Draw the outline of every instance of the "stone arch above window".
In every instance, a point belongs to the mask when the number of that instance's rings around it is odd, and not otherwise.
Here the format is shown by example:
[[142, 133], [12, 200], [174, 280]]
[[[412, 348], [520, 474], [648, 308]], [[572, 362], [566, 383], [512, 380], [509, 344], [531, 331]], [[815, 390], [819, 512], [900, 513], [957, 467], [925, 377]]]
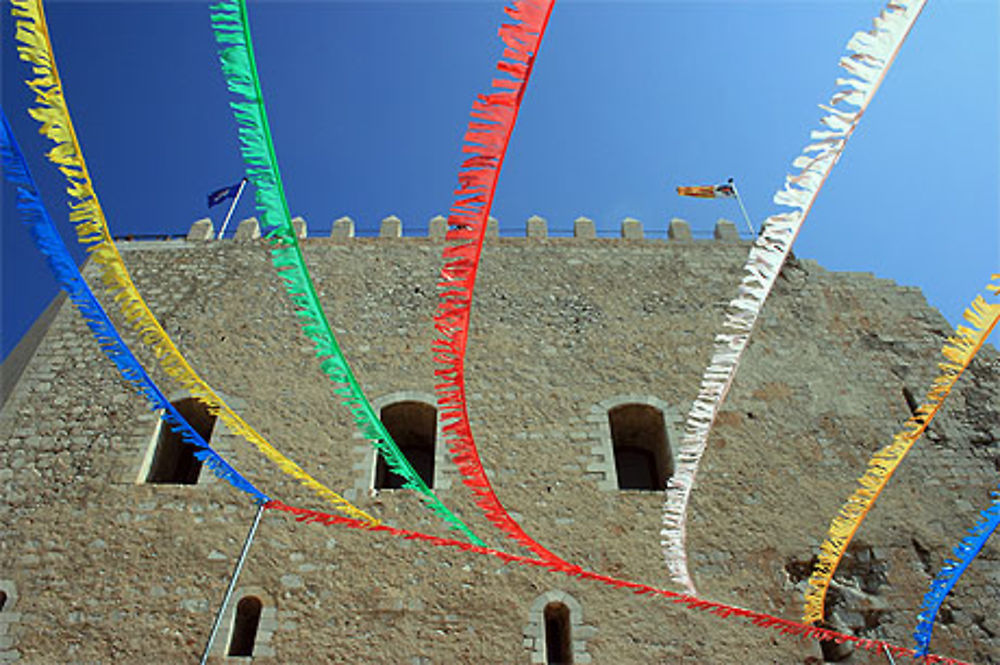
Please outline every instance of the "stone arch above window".
[[[432, 393], [416, 391], [398, 391], [380, 396], [372, 400], [372, 406], [382, 419], [393, 438], [427, 484], [436, 491], [449, 489], [451, 484], [450, 475], [444, 470], [447, 466], [447, 452], [441, 435], [440, 422], [437, 416], [436, 399]], [[398, 481], [385, 483], [397, 476], [390, 473], [370, 442], [361, 438], [360, 434], [354, 434], [359, 443], [355, 447], [356, 463], [354, 468], [358, 475], [353, 489], [345, 493], [348, 499], [352, 500], [372, 492], [399, 487]]]
[[605, 490], [631, 490], [662, 491], [674, 469], [681, 417], [672, 407], [655, 397], [631, 394], [612, 397], [592, 406], [588, 420], [593, 428], [592, 460], [587, 471], [598, 478], [598, 486]]
[[262, 662], [275, 656], [272, 644], [272, 638], [277, 626], [277, 609], [273, 599], [263, 588], [252, 586], [238, 588], [234, 593], [226, 609], [219, 633], [212, 647], [212, 654], [223, 658], [225, 663], [234, 663]]
[[[184, 441], [180, 434], [173, 431], [170, 425], [160, 418], [157, 422], [156, 427], [140, 469], [138, 482], [153, 484], [188, 485], [197, 484], [201, 474], [202, 462], [194, 456], [198, 447]], [[171, 402], [178, 412], [202, 437], [206, 442], [210, 442], [216, 419], [204, 404], [190, 397]]]
[[591, 656], [587, 651], [587, 642], [596, 632], [596, 628], [583, 623], [583, 607], [572, 595], [559, 590], [553, 590], [536, 597], [529, 610], [529, 621], [524, 630], [524, 642], [531, 652], [531, 663], [541, 665], [586, 665], [592, 662]]

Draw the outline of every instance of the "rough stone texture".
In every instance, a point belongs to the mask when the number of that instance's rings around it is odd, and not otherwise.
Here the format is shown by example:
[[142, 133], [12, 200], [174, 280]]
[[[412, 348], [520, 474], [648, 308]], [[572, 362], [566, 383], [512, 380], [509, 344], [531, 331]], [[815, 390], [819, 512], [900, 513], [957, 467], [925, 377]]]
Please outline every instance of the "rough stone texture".
[[693, 239], [690, 225], [687, 221], [677, 218], [672, 218], [668, 227], [668, 238], [672, 240], [685, 241], [689, 241]]
[[339, 239], [355, 238], [355, 228], [353, 220], [349, 217], [344, 216], [334, 221], [331, 230], [331, 237]]
[[588, 218], [580, 217], [574, 220], [574, 237], [580, 239], [592, 239], [596, 237], [596, 230], [594, 221]]
[[538, 215], [528, 218], [526, 225], [526, 237], [534, 239], [541, 239], [546, 238], [548, 234], [547, 225], [547, 221]]
[[383, 219], [380, 226], [380, 237], [385, 238], [400, 238], [402, 235], [402, 222], [397, 216], [390, 216]]
[[203, 218], [193, 223], [187, 235], [187, 240], [192, 241], [205, 241], [213, 239], [214, 235], [214, 228], [211, 218]]
[[[591, 570], [669, 588], [659, 545], [662, 494], [609, 488], [599, 458], [607, 421], [591, 409], [622, 394], [658, 400], [684, 415], [696, 393], [726, 302], [736, 293], [746, 242], [489, 238], [486, 244], [473, 314], [467, 368], [473, 432], [498, 496], [532, 536], [566, 559]], [[4, 505], [0, 571], [18, 589], [17, 616], [0, 658], [34, 665], [196, 663], [255, 508], [247, 499], [205, 472], [196, 486], [136, 484], [137, 470], [157, 427], [142, 400], [119, 378], [69, 304], [63, 305], [0, 416], [0, 505]], [[917, 290], [864, 274], [831, 273], [810, 261], [791, 261], [781, 274], [709, 442], [691, 505], [688, 534], [692, 571], [702, 596], [798, 619], [808, 567], [828, 526], [873, 451], [885, 444], [909, 414], [903, 388], [919, 397], [928, 388], [950, 327]], [[427, 544], [288, 519], [266, 513], [239, 586], [264, 590], [267, 641], [254, 663], [531, 663], [537, 645], [526, 632], [536, 598], [557, 590], [579, 602], [587, 631], [573, 638], [592, 663], [823, 663], [819, 645], [594, 583]], [[190, 243], [123, 243], [123, 256], [152, 310], [207, 381], [240, 404], [240, 413], [272, 443], [334, 489], [348, 490], [366, 473], [348, 413], [340, 406], [297, 324], [262, 241]], [[927, 582], [988, 500], [1000, 467], [1000, 354], [987, 346], [955, 388], [925, 439], [916, 445], [858, 534], [832, 597], [833, 621], [864, 636], [907, 644]], [[434, 365], [429, 352], [442, 245], [425, 238], [312, 239], [302, 244], [320, 299], [365, 392], [373, 401], [398, 392], [433, 393]], [[994, 538], [963, 578], [938, 622], [933, 651], [980, 664], [1000, 663], [1000, 547]], [[211, 441], [255, 484], [290, 504], [330, 508], [218, 424]], [[445, 536], [441, 523], [409, 492], [357, 493], [356, 502], [390, 524]], [[488, 525], [456, 476], [440, 495], [492, 547], [521, 552]], [[179, 390], [158, 368], [152, 374], [172, 399]], [[885, 663], [881, 656], [855, 652], [846, 663]], [[139, 351], [146, 368], [156, 366], [150, 351]]]
[[735, 223], [729, 220], [719, 219], [716, 223], [714, 230], [714, 238], [718, 240], [729, 241], [738, 241], [740, 238]]
[[259, 239], [261, 236], [259, 223], [256, 218], [252, 217], [241, 221], [234, 236], [234, 240], [238, 242], [247, 242]]
[[621, 237], [625, 239], [638, 240], [643, 238], [643, 230], [642, 223], [638, 220], [631, 218], [627, 218], [621, 222]]
[[296, 237], [300, 239], [303, 239], [307, 237], [307, 222], [303, 217], [297, 216], [291, 220]]

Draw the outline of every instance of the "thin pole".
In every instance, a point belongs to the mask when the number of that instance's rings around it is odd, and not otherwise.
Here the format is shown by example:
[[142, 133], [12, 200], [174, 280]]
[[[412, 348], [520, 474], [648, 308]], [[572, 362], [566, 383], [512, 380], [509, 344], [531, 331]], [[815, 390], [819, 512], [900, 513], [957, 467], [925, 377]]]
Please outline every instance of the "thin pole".
[[887, 646], [884, 644], [882, 646], [885, 654], [889, 661], [890, 665], [896, 665], [896, 663], [892, 656], [890, 651]]
[[745, 221], [752, 236], [756, 238], [757, 234], [752, 225], [740, 195], [733, 178], [730, 178], [728, 182], [732, 185], [737, 201], [744, 217]]
[[247, 182], [247, 178], [243, 177], [240, 183], [240, 186], [234, 199], [230, 206], [222, 226], [216, 239], [222, 239], [224, 233]]
[[224, 614], [229, 602], [259, 524], [264, 507], [264, 503], [259, 503], [253, 523], [244, 542], [242, 550], [233, 572], [227, 589], [221, 605], [217, 613], [205, 648], [199, 665], [205, 665], [207, 660]]

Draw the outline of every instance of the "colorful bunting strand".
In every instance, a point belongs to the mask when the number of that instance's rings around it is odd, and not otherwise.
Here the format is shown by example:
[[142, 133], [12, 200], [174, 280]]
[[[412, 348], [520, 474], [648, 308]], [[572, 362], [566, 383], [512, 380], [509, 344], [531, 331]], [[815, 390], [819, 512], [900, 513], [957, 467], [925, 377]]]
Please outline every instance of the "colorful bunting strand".
[[827, 178], [840, 156], [923, 8], [926, 0], [890, 0], [875, 21], [872, 31], [855, 33], [847, 45], [850, 54], [840, 59], [840, 66], [850, 74], [847, 78], [838, 78], [836, 83], [843, 88], [834, 93], [828, 105], [819, 105], [829, 114], [821, 119], [824, 129], [811, 131], [812, 141], [792, 163], [800, 172], [786, 177], [785, 187], [774, 195], [774, 203], [797, 209], [767, 218], [749, 254], [737, 296], [730, 302], [721, 333], [715, 336], [712, 358], [702, 378], [698, 394], [687, 417], [678, 452], [676, 468], [666, 487], [660, 542], [671, 578], [693, 594], [697, 592], [688, 570], [686, 550], [686, 518], [691, 492], [715, 417], [731, 386], [761, 310], [802, 226]]
[[10, 127], [6, 114], [0, 107], [0, 156], [2, 160], [4, 177], [18, 189], [17, 208], [36, 246], [44, 256], [51, 271], [88, 326], [101, 349], [113, 363], [125, 381], [148, 400], [151, 410], [163, 410], [162, 418], [184, 441], [199, 449], [193, 454], [218, 477], [228, 482], [237, 489], [252, 495], [257, 502], [268, 502], [269, 498], [235, 470], [205, 442], [203, 438], [179, 413], [149, 376], [128, 348], [92, 291], [83, 278], [58, 232], [42, 201], [23, 155]]
[[[409, 540], [418, 540], [435, 546], [457, 548], [467, 552], [494, 557], [506, 563], [538, 567], [570, 576], [595, 581], [618, 588], [630, 590], [637, 595], [646, 595], [662, 598], [691, 610], [706, 611], [723, 618], [735, 617], [747, 620], [758, 627], [774, 630], [785, 636], [854, 644], [856, 648], [880, 654], [887, 648], [895, 657], [914, 657], [913, 650], [880, 640], [871, 640], [789, 620], [732, 605], [701, 599], [688, 594], [670, 591], [635, 582], [620, 579], [588, 571], [577, 565], [545, 559], [536, 559], [478, 546], [452, 539], [442, 538], [419, 532], [378, 525], [374, 526], [339, 515], [335, 515], [289, 506], [276, 500], [265, 503], [266, 508], [292, 515], [296, 521], [385, 533]], [[962, 661], [937, 655], [927, 655], [925, 662], [952, 665], [971, 665]]]
[[483, 468], [469, 423], [465, 384], [465, 359], [473, 294], [488, 218], [501, 168], [531, 71], [554, 4], [554, 0], [516, 0], [504, 10], [516, 23], [501, 25], [499, 35], [506, 47], [496, 67], [505, 77], [492, 79], [493, 91], [474, 102], [463, 151], [472, 155], [461, 164], [456, 201], [449, 211], [446, 239], [450, 244], [443, 251], [444, 264], [434, 325], [439, 335], [431, 345], [435, 361], [442, 366], [434, 371], [437, 378], [436, 393], [443, 435], [466, 484], [475, 494], [476, 502], [491, 523], [509, 537], [547, 561], [562, 561], [528, 536], [500, 503]]
[[32, 64], [34, 78], [25, 82], [36, 95], [36, 106], [29, 109], [29, 114], [42, 124], [40, 132], [56, 144], [47, 155], [67, 179], [71, 213], [70, 220], [75, 226], [79, 242], [84, 245], [98, 267], [107, 293], [112, 296], [128, 322], [138, 334], [140, 340], [153, 350], [163, 370], [224, 423], [231, 432], [254, 445], [283, 471], [348, 515], [372, 523], [376, 520], [312, 477], [276, 449], [237, 415], [191, 367], [151, 312], [135, 286], [112, 239], [79, 145], [65, 99], [50, 40], [41, 0], [12, 0], [12, 14], [16, 20], [16, 37], [20, 58]]
[[[894, 437], [892, 442], [877, 452], [870, 460], [865, 474], [858, 481], [860, 486], [849, 498], [830, 525], [827, 537], [821, 546], [817, 562], [808, 583], [810, 587], [806, 594], [804, 621], [810, 623], [823, 621], [826, 594], [835, 570], [853, 537], [876, 500], [906, 455], [932, 421], [945, 399], [1000, 319], [1000, 303], [988, 304], [980, 294], [964, 312], [964, 318], [972, 327], [958, 326], [954, 336], [949, 338], [942, 350], [945, 361], [938, 364], [941, 373], [935, 379], [922, 404]], [[990, 285], [988, 289], [995, 291], [1000, 288], [999, 280], [997, 285]], [[994, 275], [993, 279], [1000, 280], [1000, 275]]]
[[980, 512], [982, 519], [969, 529], [969, 534], [952, 550], [956, 559], [946, 559], [942, 568], [931, 582], [929, 591], [925, 594], [914, 635], [917, 646], [916, 652], [918, 657], [924, 657], [928, 652], [936, 618], [942, 604], [962, 575], [983, 548], [990, 537], [1000, 526], [1000, 485], [997, 490], [991, 493], [994, 499], [988, 508]]
[[241, 99], [230, 103], [239, 128], [239, 140], [248, 178], [256, 187], [256, 201], [266, 239], [270, 242], [272, 261], [294, 306], [304, 334], [315, 343], [315, 350], [322, 369], [336, 387], [335, 393], [352, 413], [356, 427], [384, 458], [389, 468], [404, 479], [403, 487], [415, 490], [428, 506], [452, 529], [460, 532], [477, 544], [484, 544], [462, 521], [439, 500], [417, 473], [395, 443], [360, 388], [327, 321], [303, 258], [287, 204], [269, 127], [252, 45], [245, 0], [221, 2], [211, 6], [211, 24], [218, 44], [221, 66], [229, 90]]

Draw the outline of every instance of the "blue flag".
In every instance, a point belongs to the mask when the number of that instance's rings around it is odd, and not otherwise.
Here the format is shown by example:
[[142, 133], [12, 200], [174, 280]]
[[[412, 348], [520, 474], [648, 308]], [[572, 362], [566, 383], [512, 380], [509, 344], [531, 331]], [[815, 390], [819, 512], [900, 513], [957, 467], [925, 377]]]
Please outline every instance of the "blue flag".
[[209, 194], [207, 198], [208, 206], [210, 208], [221, 203], [227, 199], [236, 197], [242, 183], [242, 181], [235, 185], [222, 188]]

